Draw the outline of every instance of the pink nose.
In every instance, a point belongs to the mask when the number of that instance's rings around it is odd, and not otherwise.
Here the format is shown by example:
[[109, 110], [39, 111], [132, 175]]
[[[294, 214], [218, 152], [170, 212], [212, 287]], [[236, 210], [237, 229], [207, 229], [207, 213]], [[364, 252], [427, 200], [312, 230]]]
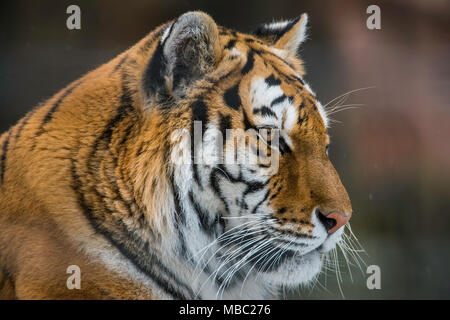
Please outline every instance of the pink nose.
[[328, 231], [329, 235], [333, 233], [346, 224], [350, 219], [352, 214], [351, 213], [345, 216], [344, 215], [337, 212], [332, 212], [326, 216], [326, 218], [335, 220], [336, 224], [330, 229]]

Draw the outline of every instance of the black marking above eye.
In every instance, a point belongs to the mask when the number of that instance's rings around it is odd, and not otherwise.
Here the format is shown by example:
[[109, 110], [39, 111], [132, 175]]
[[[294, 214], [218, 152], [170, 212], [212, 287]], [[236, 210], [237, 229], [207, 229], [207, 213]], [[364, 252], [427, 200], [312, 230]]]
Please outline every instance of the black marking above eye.
[[261, 108], [254, 109], [253, 113], [256, 114], [261, 114], [263, 116], [270, 116], [275, 118], [278, 119], [276, 113], [266, 106], [262, 106]]
[[224, 97], [225, 103], [230, 107], [235, 110], [238, 110], [241, 105], [241, 99], [239, 95], [239, 83], [234, 86], [230, 88], [225, 92]]
[[273, 74], [271, 75], [265, 79], [266, 84], [269, 86], [276, 86], [281, 84], [281, 80], [275, 78]]
[[295, 76], [295, 79], [301, 83], [303, 85], [304, 85], [304, 81], [298, 76]]
[[247, 184], [247, 188], [245, 192], [243, 193], [246, 195], [251, 193], [255, 193], [263, 189], [266, 185], [266, 183], [260, 182], [251, 182]]
[[271, 106], [272, 108], [275, 104], [276, 105], [283, 102], [287, 99], [287, 96], [283, 94], [281, 95], [272, 101]]

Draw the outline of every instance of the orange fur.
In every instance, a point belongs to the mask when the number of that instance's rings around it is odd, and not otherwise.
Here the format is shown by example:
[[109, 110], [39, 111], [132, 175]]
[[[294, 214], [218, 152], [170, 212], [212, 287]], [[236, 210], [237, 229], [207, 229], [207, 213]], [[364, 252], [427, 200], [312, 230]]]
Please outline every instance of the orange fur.
[[[273, 73], [285, 75], [304, 74], [301, 61], [288, 53], [281, 59], [266, 40], [239, 33], [220, 27], [211, 31], [218, 38], [213, 70], [204, 78], [198, 81], [176, 108], [163, 109], [144, 99], [141, 79], [166, 25], [159, 27], [134, 46], [104, 65], [82, 77], [29, 113], [0, 138], [0, 146], [8, 145], [0, 153], [5, 158], [3, 180], [0, 186], [0, 298], [39, 299], [95, 298], [142, 299], [158, 298], [152, 289], [109, 269], [87, 252], [91, 249], [107, 250], [111, 245], [105, 234], [110, 234], [125, 242], [117, 226], [118, 220], [125, 228], [131, 228], [143, 239], [160, 239], [168, 232], [167, 219], [172, 219], [169, 208], [174, 207], [170, 178], [172, 169], [168, 162], [168, 154], [171, 148], [170, 134], [177, 128], [189, 128], [192, 115], [190, 106], [200, 93], [208, 107], [208, 119], [218, 124], [220, 115], [229, 115], [233, 128], [245, 128], [243, 111], [247, 111], [250, 123], [254, 121], [250, 112], [248, 92], [253, 75], [265, 77]], [[325, 212], [336, 210], [348, 215], [351, 211], [350, 202], [337, 174], [325, 154], [328, 139], [325, 128], [310, 93], [287, 81], [282, 81], [282, 90], [295, 97], [294, 104], [305, 104], [299, 117], [308, 119], [297, 126], [289, 135], [294, 143], [293, 152], [281, 158], [280, 169], [271, 181], [271, 204], [281, 224], [294, 223], [300, 232], [311, 232], [310, 217], [313, 208], [319, 206]], [[68, 290], [64, 284], [68, 276], [65, 271], [68, 265], [79, 265], [82, 271], [82, 290]], [[235, 110], [224, 107], [223, 93], [238, 82], [243, 109]], [[243, 77], [240, 72], [245, 63], [249, 50], [260, 52], [255, 59], [254, 68]], [[101, 233], [93, 227], [86, 215], [101, 222]], [[230, 40], [235, 41], [235, 47], [241, 54], [237, 56], [226, 47]], [[170, 79], [166, 79], [169, 93], [173, 94]], [[281, 208], [287, 208], [285, 213], [279, 213]]]

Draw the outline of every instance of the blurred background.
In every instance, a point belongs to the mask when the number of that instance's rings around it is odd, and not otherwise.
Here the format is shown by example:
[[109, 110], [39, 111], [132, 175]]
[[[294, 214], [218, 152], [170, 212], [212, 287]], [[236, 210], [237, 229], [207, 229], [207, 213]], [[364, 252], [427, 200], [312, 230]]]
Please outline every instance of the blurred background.
[[[379, 265], [381, 272], [381, 290], [369, 290], [366, 285], [366, 266], [348, 268], [341, 254], [340, 266], [342, 279], [339, 289], [336, 274], [330, 270], [319, 278], [319, 284], [287, 292], [288, 297], [294, 299], [417, 299], [450, 298], [450, 91], [450, 2], [445, 0], [336, 1], [330, 0], [252, 0], [248, 1], [222, 0], [185, 1], [166, 0], [29, 1], [9, 0], [1, 3], [0, 35], [2, 46], [0, 52], [0, 132], [4, 131], [32, 108], [84, 73], [109, 60], [135, 43], [155, 27], [189, 10], [200, 9], [210, 14], [219, 24], [244, 32], [251, 32], [259, 23], [294, 17], [305, 11], [309, 14], [309, 38], [301, 51], [307, 70], [307, 80], [323, 104], [344, 93], [361, 88], [374, 87], [352, 93], [344, 104], [365, 104], [359, 108], [334, 114], [336, 121], [330, 130], [333, 143], [330, 149], [330, 155], [352, 200], [354, 212], [351, 223], [354, 232], [367, 253], [361, 255], [367, 265]], [[72, 3], [81, 7], [81, 30], [67, 30], [66, 25], [66, 9]], [[366, 7], [376, 3], [381, 9], [381, 30], [368, 30]]]

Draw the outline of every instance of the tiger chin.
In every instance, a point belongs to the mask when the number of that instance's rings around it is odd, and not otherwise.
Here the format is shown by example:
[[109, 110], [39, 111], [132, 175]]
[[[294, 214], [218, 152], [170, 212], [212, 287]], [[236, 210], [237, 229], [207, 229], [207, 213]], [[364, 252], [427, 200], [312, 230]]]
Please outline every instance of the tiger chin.
[[[30, 112], [0, 137], [0, 299], [278, 299], [281, 287], [294, 287], [311, 281], [321, 270], [323, 255], [336, 246], [352, 213], [350, 200], [328, 156], [327, 113], [303, 78], [305, 73], [297, 51], [306, 37], [307, 14], [292, 20], [262, 25], [251, 35], [218, 26], [210, 16], [201, 12], [188, 12], [156, 29], [135, 45], [112, 60], [80, 78]], [[263, 130], [270, 135], [245, 136], [246, 145], [262, 142], [270, 147], [263, 157], [276, 156], [276, 167], [262, 162], [246, 163], [211, 162], [213, 150], [219, 150], [215, 136], [221, 135], [224, 146], [250, 131]], [[72, 266], [78, 267], [78, 287], [70, 286]], [[200, 156], [196, 143], [201, 143], [203, 161], [192, 161]], [[277, 144], [267, 138], [277, 131]], [[225, 134], [230, 130], [237, 133], [231, 140]], [[180, 130], [192, 135], [176, 135]]]

